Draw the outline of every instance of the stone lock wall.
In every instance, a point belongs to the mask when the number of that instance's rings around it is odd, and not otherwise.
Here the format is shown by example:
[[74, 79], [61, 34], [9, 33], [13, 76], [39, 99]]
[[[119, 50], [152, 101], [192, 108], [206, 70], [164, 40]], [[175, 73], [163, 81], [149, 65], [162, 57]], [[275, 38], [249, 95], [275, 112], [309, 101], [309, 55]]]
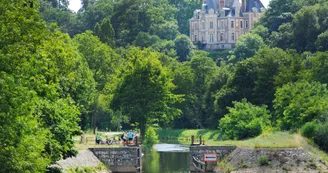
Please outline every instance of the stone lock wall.
[[139, 147], [126, 147], [122, 148], [92, 148], [88, 149], [91, 150], [97, 158], [101, 161], [107, 166], [109, 166], [109, 169], [113, 172], [126, 172], [124, 173], [133, 172], [137, 172], [142, 169], [141, 168], [141, 148]]
[[[197, 158], [202, 161], [204, 161], [204, 153], [215, 153], [217, 154], [219, 159], [221, 159], [225, 156], [230, 154], [236, 147], [234, 146], [190, 146], [190, 172], [196, 172], [196, 171], [192, 163], [193, 162], [192, 158], [193, 156]], [[213, 172], [218, 163], [214, 162], [208, 162], [207, 165], [207, 169], [205, 169], [209, 172]]]

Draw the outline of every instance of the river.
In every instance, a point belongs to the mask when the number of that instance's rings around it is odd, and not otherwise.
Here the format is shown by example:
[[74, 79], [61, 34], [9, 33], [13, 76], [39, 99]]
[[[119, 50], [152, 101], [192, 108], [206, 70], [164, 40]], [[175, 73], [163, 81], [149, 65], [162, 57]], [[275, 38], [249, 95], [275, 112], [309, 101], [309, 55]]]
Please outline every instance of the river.
[[189, 173], [189, 146], [176, 144], [157, 144], [154, 146], [154, 150], [153, 152], [144, 154], [142, 162], [143, 169], [142, 173]]

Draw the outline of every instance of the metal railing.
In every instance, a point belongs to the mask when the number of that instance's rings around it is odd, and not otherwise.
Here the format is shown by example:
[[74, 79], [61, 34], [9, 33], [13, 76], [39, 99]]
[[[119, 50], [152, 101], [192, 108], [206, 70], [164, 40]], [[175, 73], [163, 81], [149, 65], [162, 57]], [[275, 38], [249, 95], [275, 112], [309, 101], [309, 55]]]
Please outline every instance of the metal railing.
[[203, 172], [205, 173], [206, 171], [206, 164], [207, 163], [203, 162], [194, 156], [192, 156], [192, 162], [193, 160], [192, 164], [197, 172]]

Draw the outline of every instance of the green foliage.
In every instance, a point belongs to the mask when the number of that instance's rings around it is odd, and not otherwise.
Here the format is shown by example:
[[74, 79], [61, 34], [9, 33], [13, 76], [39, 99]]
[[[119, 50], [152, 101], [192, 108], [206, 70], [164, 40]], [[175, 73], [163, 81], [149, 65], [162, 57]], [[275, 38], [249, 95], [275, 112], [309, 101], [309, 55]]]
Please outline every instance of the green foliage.
[[111, 24], [109, 19], [107, 18], [105, 18], [100, 25], [98, 22], [95, 26], [94, 30], [96, 35], [97, 35], [102, 42], [107, 44], [111, 47], [115, 47], [115, 33], [113, 28]]
[[21, 85], [18, 78], [1, 71], [0, 76], [1, 77], [0, 84], [0, 93], [2, 93], [0, 97], [0, 163], [1, 171], [8, 172], [22, 172], [26, 171], [37, 172], [44, 172], [46, 167], [50, 162], [49, 156], [45, 152], [45, 143], [49, 134], [49, 130], [45, 128], [40, 128], [39, 122], [40, 120], [36, 110], [38, 110], [36, 105], [39, 100], [36, 95], [36, 93]]
[[289, 83], [277, 89], [274, 102], [275, 115], [277, 119], [277, 126], [283, 129], [287, 130], [299, 128], [305, 123], [320, 119], [321, 113], [328, 110], [328, 104], [327, 100], [328, 96], [328, 91], [326, 85], [318, 82], [299, 81], [295, 83]]
[[172, 106], [172, 104], [182, 101], [181, 95], [173, 94], [172, 91], [175, 87], [172, 82], [173, 78], [167, 68], [162, 66], [161, 62], [159, 60], [160, 54], [152, 52], [148, 50], [140, 50], [136, 48], [133, 48], [125, 55], [129, 61], [129, 65], [128, 69], [130, 69], [126, 74], [123, 81], [117, 89], [111, 107], [115, 110], [122, 110], [123, 113], [129, 116], [132, 122], [138, 122], [142, 137], [145, 133], [146, 127], [147, 124], [155, 122], [168, 122], [181, 113], [180, 110]]
[[178, 25], [173, 21], [165, 21], [165, 23], [160, 24], [152, 26], [151, 31], [149, 32], [153, 33], [162, 39], [170, 40], [174, 40], [179, 33], [178, 29]]
[[175, 43], [175, 47], [177, 54], [178, 58], [179, 56], [179, 61], [181, 61], [181, 62], [190, 60], [193, 54], [193, 50], [194, 48], [193, 44], [188, 36], [184, 35], [178, 35], [174, 41]]
[[219, 121], [219, 130], [223, 133], [225, 138], [230, 139], [243, 139], [247, 138], [254, 137], [262, 133], [270, 124], [270, 118], [269, 111], [267, 111], [266, 106], [259, 107], [255, 106], [243, 99], [242, 102], [234, 102], [234, 107], [229, 108], [229, 113], [225, 115], [226, 116]]
[[28, 5], [26, 5], [27, 1], [1, 1], [0, 5], [2, 12], [0, 23], [0, 34], [3, 38], [0, 42], [0, 72], [3, 85], [0, 88], [3, 97], [1, 105], [2, 127], [0, 139], [1, 151], [1, 166], [5, 172], [44, 172], [46, 167], [51, 161], [54, 162], [64, 157], [69, 157], [75, 155], [76, 151], [74, 150], [72, 136], [77, 135], [80, 131], [78, 124], [80, 112], [84, 112], [88, 107], [92, 100], [94, 88], [94, 81], [91, 73], [84, 60], [82, 59], [73, 43], [67, 34], [63, 34], [57, 31], [51, 32], [47, 30], [38, 13], [39, 9], [38, 1], [28, 1]]
[[301, 132], [302, 136], [306, 137], [310, 139], [313, 139], [317, 132], [318, 128], [318, 124], [314, 122], [309, 122], [305, 123], [301, 129]]
[[314, 137], [314, 141], [320, 148], [321, 149], [327, 152], [328, 152], [328, 124], [326, 121], [326, 123], [319, 125], [319, 126], [316, 132]]
[[159, 142], [158, 137], [158, 135], [155, 130], [152, 126], [148, 126], [150, 127], [147, 127], [147, 129], [145, 133], [143, 141], [143, 146], [144, 144], [146, 148], [151, 149], [153, 145], [158, 143]]
[[241, 36], [240, 39], [237, 40], [236, 46], [233, 52], [234, 55], [236, 59], [234, 60], [237, 61], [237, 62], [251, 57], [254, 56], [257, 51], [265, 46], [263, 39], [258, 35], [253, 33], [248, 33], [246, 34]]
[[328, 50], [328, 45], [327, 41], [328, 37], [328, 30], [324, 32], [319, 35], [318, 36], [318, 37], [315, 43], [318, 50], [319, 51], [324, 51]]
[[260, 156], [258, 159], [258, 163], [259, 161], [260, 166], [264, 166], [269, 164], [268, 157], [265, 155]]

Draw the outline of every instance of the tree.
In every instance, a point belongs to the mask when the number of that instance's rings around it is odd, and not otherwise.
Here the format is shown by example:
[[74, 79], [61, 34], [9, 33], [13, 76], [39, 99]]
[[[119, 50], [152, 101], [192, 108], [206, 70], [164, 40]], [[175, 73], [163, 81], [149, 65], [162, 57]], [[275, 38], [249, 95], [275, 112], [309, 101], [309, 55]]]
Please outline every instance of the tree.
[[126, 56], [130, 62], [129, 67], [130, 65], [131, 70], [127, 72], [123, 82], [116, 91], [113, 101], [111, 105], [114, 110], [122, 110], [123, 114], [128, 115], [132, 122], [137, 122], [141, 132], [142, 137], [144, 136], [148, 125], [156, 122], [169, 121], [180, 114], [180, 110], [173, 107], [172, 105], [176, 102], [181, 101], [181, 96], [172, 93], [172, 91], [175, 87], [172, 82], [172, 77], [167, 68], [162, 66], [159, 60], [159, 54], [151, 52], [147, 49], [142, 51], [133, 47]]
[[299, 128], [307, 122], [310, 122], [319, 119], [322, 112], [327, 112], [328, 108], [328, 93], [327, 86], [318, 82], [299, 81], [295, 83], [289, 83], [283, 86], [278, 88], [275, 94], [274, 105], [275, 115], [277, 118], [277, 126], [283, 130], [287, 130]]
[[139, 47], [142, 48], [147, 48], [160, 41], [160, 38], [156, 35], [150, 35], [149, 33], [141, 32], [137, 35], [135, 42], [134, 40], [134, 45]]
[[80, 20], [84, 27], [82, 28], [85, 30], [93, 30], [95, 26], [97, 23], [101, 23], [105, 18], [111, 19], [113, 15], [114, 11], [114, 4], [113, 0], [83, 0], [82, 2], [83, 6], [82, 7], [78, 13], [78, 19]]
[[151, 31], [149, 32], [153, 33], [158, 36], [162, 39], [170, 40], [174, 40], [179, 33], [178, 29], [178, 25], [173, 21], [165, 21], [164, 23], [152, 26]]
[[[0, 17], [0, 34], [2, 38], [0, 42], [0, 69], [4, 84], [1, 89], [5, 94], [3, 104], [6, 109], [0, 112], [4, 120], [1, 125], [6, 123], [6, 127], [10, 136], [2, 135], [0, 141], [6, 141], [8, 136], [11, 138], [3, 151], [8, 160], [3, 163], [15, 163], [11, 166], [7, 165], [9, 170], [5, 172], [20, 172], [24, 171], [35, 172], [44, 172], [45, 167], [50, 161], [54, 162], [64, 157], [66, 158], [75, 154], [73, 136], [79, 134], [79, 129], [78, 124], [81, 107], [87, 107], [93, 92], [94, 81], [80, 56], [68, 35], [57, 31], [51, 32], [47, 30], [45, 25], [40, 19], [38, 1], [31, 0], [27, 2], [34, 5], [26, 5], [27, 1], [9, 1], [5, 0], [0, 2], [3, 11]], [[6, 87], [11, 87], [9, 93]], [[22, 157], [20, 160], [15, 157]]]
[[233, 102], [234, 107], [228, 107], [229, 113], [223, 118], [219, 121], [219, 127], [220, 131], [224, 134], [224, 138], [229, 139], [244, 139], [258, 136], [266, 129], [271, 126], [270, 123], [270, 114], [267, 110], [265, 105], [260, 107], [247, 102], [245, 98], [240, 102]]
[[94, 96], [93, 101], [94, 101], [87, 115], [82, 116], [82, 129], [91, 128], [95, 129], [97, 125], [100, 128], [106, 128], [100, 124], [106, 119], [107, 125], [106, 127], [109, 127], [110, 121], [115, 119], [114, 114], [108, 107], [113, 97], [114, 92], [117, 86], [121, 80], [121, 76], [124, 68], [125, 60], [115, 53], [113, 49], [104, 43], [101, 42], [98, 37], [94, 36], [91, 31], [86, 31], [85, 33], [79, 34], [74, 37], [74, 41], [83, 57], [86, 61], [94, 77], [96, 84], [96, 93]]
[[309, 51], [313, 52], [316, 50], [315, 43], [317, 37], [320, 33], [320, 26], [319, 24], [317, 11], [319, 10], [319, 5], [315, 5], [317, 6], [311, 6], [302, 8], [301, 10], [296, 13], [293, 22], [294, 28], [295, 26], [294, 32], [295, 44], [295, 48], [299, 51], [303, 52], [304, 51]]
[[193, 50], [194, 48], [193, 44], [188, 36], [184, 35], [180, 35], [174, 40], [175, 44], [175, 49], [179, 58], [179, 59], [181, 62], [190, 60], [193, 54]]
[[258, 35], [256, 34], [248, 33], [242, 36], [241, 36], [239, 40], [237, 40], [236, 46], [234, 50], [233, 49], [233, 53], [236, 59], [234, 60], [237, 61], [237, 62], [251, 57], [255, 55], [255, 54], [259, 49], [264, 47], [265, 45], [262, 38]]
[[171, 3], [170, 4], [176, 5], [175, 6], [178, 10], [174, 13], [175, 15], [175, 17], [178, 23], [179, 28], [179, 32], [186, 35], [189, 35], [189, 20], [193, 15], [194, 10], [196, 9], [200, 9], [203, 2], [202, 0], [167, 0]]
[[174, 82], [177, 86], [174, 92], [181, 93], [185, 95], [185, 101], [176, 105], [181, 109], [183, 113], [180, 119], [177, 119], [176, 126], [179, 126], [183, 128], [205, 128], [212, 124], [208, 118], [212, 116], [204, 109], [206, 103], [204, 98], [206, 93], [211, 85], [212, 79], [217, 77], [219, 68], [217, 67], [215, 62], [211, 58], [207, 57], [207, 53], [201, 51], [197, 52], [192, 58], [190, 62], [186, 62], [178, 67], [174, 70], [175, 76]]
[[[81, 22], [78, 18], [77, 14], [73, 13], [68, 9], [60, 9], [53, 7], [50, 3], [46, 1], [40, 0], [40, 14], [44, 21], [45, 20], [50, 27], [56, 23], [58, 26], [54, 29], [58, 29], [61, 31], [65, 33], [67, 33], [71, 36], [73, 36], [77, 34], [82, 32], [83, 28], [83, 24]], [[49, 28], [52, 29], [54, 28]]]
[[328, 49], [328, 41], [327, 43], [328, 37], [328, 30], [324, 32], [319, 35], [318, 36], [318, 37], [315, 43], [316, 47], [318, 51], [327, 51]]
[[100, 25], [98, 22], [95, 26], [94, 31], [95, 31], [95, 35], [97, 35], [102, 42], [107, 44], [112, 47], [115, 47], [115, 33], [113, 28], [111, 24], [109, 19], [107, 18], [105, 18]]
[[[45, 141], [47, 141], [47, 135], [49, 135], [49, 130], [45, 128], [39, 128], [39, 122], [40, 120], [37, 111], [36, 103], [39, 101], [34, 91], [29, 91], [29, 89], [21, 85], [21, 81], [14, 76], [1, 71], [0, 74], [1, 81], [0, 82], [0, 106], [0, 163], [1, 171], [6, 172], [22, 172], [26, 171], [35, 172], [45, 172], [45, 168], [50, 162], [49, 156], [45, 151]], [[0, 57], [2, 57], [1, 53]]]
[[278, 32], [275, 31], [271, 33], [270, 37], [269, 35], [270, 45], [273, 47], [277, 47], [285, 50], [287, 49], [294, 48], [294, 41], [293, 32], [290, 32], [293, 30], [293, 26], [292, 23], [285, 23], [279, 26]]

